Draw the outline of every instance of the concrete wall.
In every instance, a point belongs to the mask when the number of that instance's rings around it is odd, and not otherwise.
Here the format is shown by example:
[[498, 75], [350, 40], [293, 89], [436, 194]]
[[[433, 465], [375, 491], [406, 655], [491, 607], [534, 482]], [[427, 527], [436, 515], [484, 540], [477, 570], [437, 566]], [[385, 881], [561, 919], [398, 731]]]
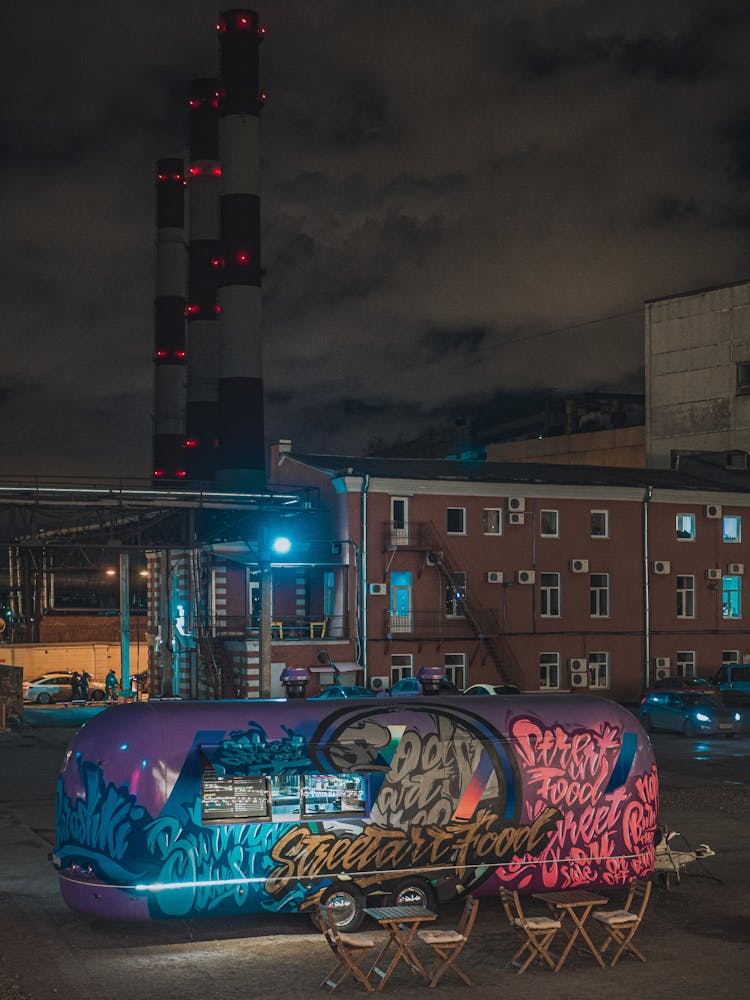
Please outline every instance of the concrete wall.
[[575, 465], [587, 465], [642, 468], [646, 465], [644, 425], [624, 428], [604, 430], [511, 442], [500, 442], [487, 445], [487, 462], [533, 462]]
[[701, 450], [714, 452], [735, 449], [746, 451], [750, 448], [750, 395], [737, 395], [737, 363], [750, 361], [750, 282], [645, 303], [646, 446], [648, 464], [653, 467], [670, 467], [672, 450]]
[[[49, 671], [87, 669], [96, 680], [104, 681], [109, 670], [114, 669], [119, 678], [121, 671], [121, 653], [119, 644], [101, 643], [69, 643], [65, 644], [32, 644], [0, 645], [0, 664], [16, 665], [22, 668], [24, 678], [32, 678]], [[130, 675], [148, 669], [148, 650], [145, 643], [130, 643]]]

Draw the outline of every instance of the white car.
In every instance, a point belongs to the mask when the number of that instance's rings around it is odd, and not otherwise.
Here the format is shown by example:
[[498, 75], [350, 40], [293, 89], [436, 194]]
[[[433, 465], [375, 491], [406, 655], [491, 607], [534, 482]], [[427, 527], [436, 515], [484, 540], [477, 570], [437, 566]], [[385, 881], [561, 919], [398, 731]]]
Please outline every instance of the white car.
[[[67, 702], [72, 700], [72, 686], [71, 682], [72, 672], [68, 671], [59, 671], [55, 672], [49, 672], [30, 680], [24, 680], [22, 685], [24, 700], [43, 705], [55, 702]], [[106, 695], [105, 685], [101, 682], [91, 679], [89, 683], [89, 701], [103, 701]]]
[[478, 683], [467, 688], [462, 691], [462, 695], [492, 695], [519, 694], [520, 690], [517, 686], [510, 684], [502, 684], [496, 685], [485, 683]]

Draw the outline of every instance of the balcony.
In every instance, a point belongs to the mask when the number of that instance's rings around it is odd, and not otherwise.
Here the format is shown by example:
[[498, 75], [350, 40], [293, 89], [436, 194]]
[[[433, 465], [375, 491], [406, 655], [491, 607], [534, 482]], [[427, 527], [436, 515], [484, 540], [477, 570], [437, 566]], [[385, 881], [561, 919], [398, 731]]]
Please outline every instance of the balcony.
[[398, 615], [389, 611], [384, 611], [384, 629], [387, 639], [428, 639], [437, 641], [451, 639], [473, 639], [498, 635], [499, 615], [495, 609], [484, 609], [479, 617], [473, 621], [465, 617], [450, 617], [435, 611], [414, 611], [404, 615]]
[[[271, 630], [272, 642], [314, 642], [344, 640], [349, 639], [349, 624], [347, 615], [328, 616], [311, 614], [307, 616], [272, 616]], [[208, 630], [215, 638], [232, 639], [245, 639], [260, 640], [260, 624], [256, 615], [250, 618], [240, 616], [213, 618], [208, 626]]]

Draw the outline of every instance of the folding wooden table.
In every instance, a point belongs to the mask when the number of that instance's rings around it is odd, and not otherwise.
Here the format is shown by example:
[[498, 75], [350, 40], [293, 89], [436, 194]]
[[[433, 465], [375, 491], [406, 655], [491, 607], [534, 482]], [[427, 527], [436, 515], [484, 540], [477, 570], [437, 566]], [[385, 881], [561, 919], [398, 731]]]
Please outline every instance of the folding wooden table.
[[[375, 989], [382, 990], [400, 961], [404, 961], [412, 973], [421, 977], [426, 983], [430, 983], [430, 977], [411, 947], [411, 943], [420, 925], [426, 922], [435, 920], [438, 914], [421, 906], [388, 906], [390, 907], [367, 908], [363, 911], [375, 920], [390, 933], [368, 974], [368, 979], [374, 974], [381, 978]], [[395, 953], [386, 969], [381, 968], [381, 963], [391, 945], [395, 945]]]
[[[556, 973], [562, 967], [580, 936], [602, 969], [606, 967], [600, 953], [585, 929], [585, 924], [594, 906], [608, 904], [610, 900], [586, 890], [573, 889], [546, 893], [533, 893], [533, 898], [542, 901], [560, 919], [562, 932], [568, 937], [566, 946], [559, 958], [555, 967]], [[570, 929], [567, 925], [568, 916], [573, 926]]]

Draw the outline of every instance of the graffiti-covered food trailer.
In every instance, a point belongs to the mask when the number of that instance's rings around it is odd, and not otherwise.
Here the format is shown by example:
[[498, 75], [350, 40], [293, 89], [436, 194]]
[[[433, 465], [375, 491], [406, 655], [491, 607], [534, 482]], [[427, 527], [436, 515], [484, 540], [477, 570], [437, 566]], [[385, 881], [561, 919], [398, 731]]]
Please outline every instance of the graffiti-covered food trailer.
[[335, 909], [338, 922], [350, 929], [360, 922], [365, 901], [434, 903], [465, 894], [493, 894], [502, 885], [528, 892], [586, 885], [615, 886], [652, 871], [657, 820], [657, 774], [649, 740], [631, 713], [613, 703], [594, 697], [541, 695], [321, 701], [154, 702], [116, 706], [89, 721], [73, 740], [62, 768], [57, 790], [57, 841], [53, 856], [66, 902], [77, 910], [112, 919], [151, 919], [277, 911], [310, 911], [321, 901]]

